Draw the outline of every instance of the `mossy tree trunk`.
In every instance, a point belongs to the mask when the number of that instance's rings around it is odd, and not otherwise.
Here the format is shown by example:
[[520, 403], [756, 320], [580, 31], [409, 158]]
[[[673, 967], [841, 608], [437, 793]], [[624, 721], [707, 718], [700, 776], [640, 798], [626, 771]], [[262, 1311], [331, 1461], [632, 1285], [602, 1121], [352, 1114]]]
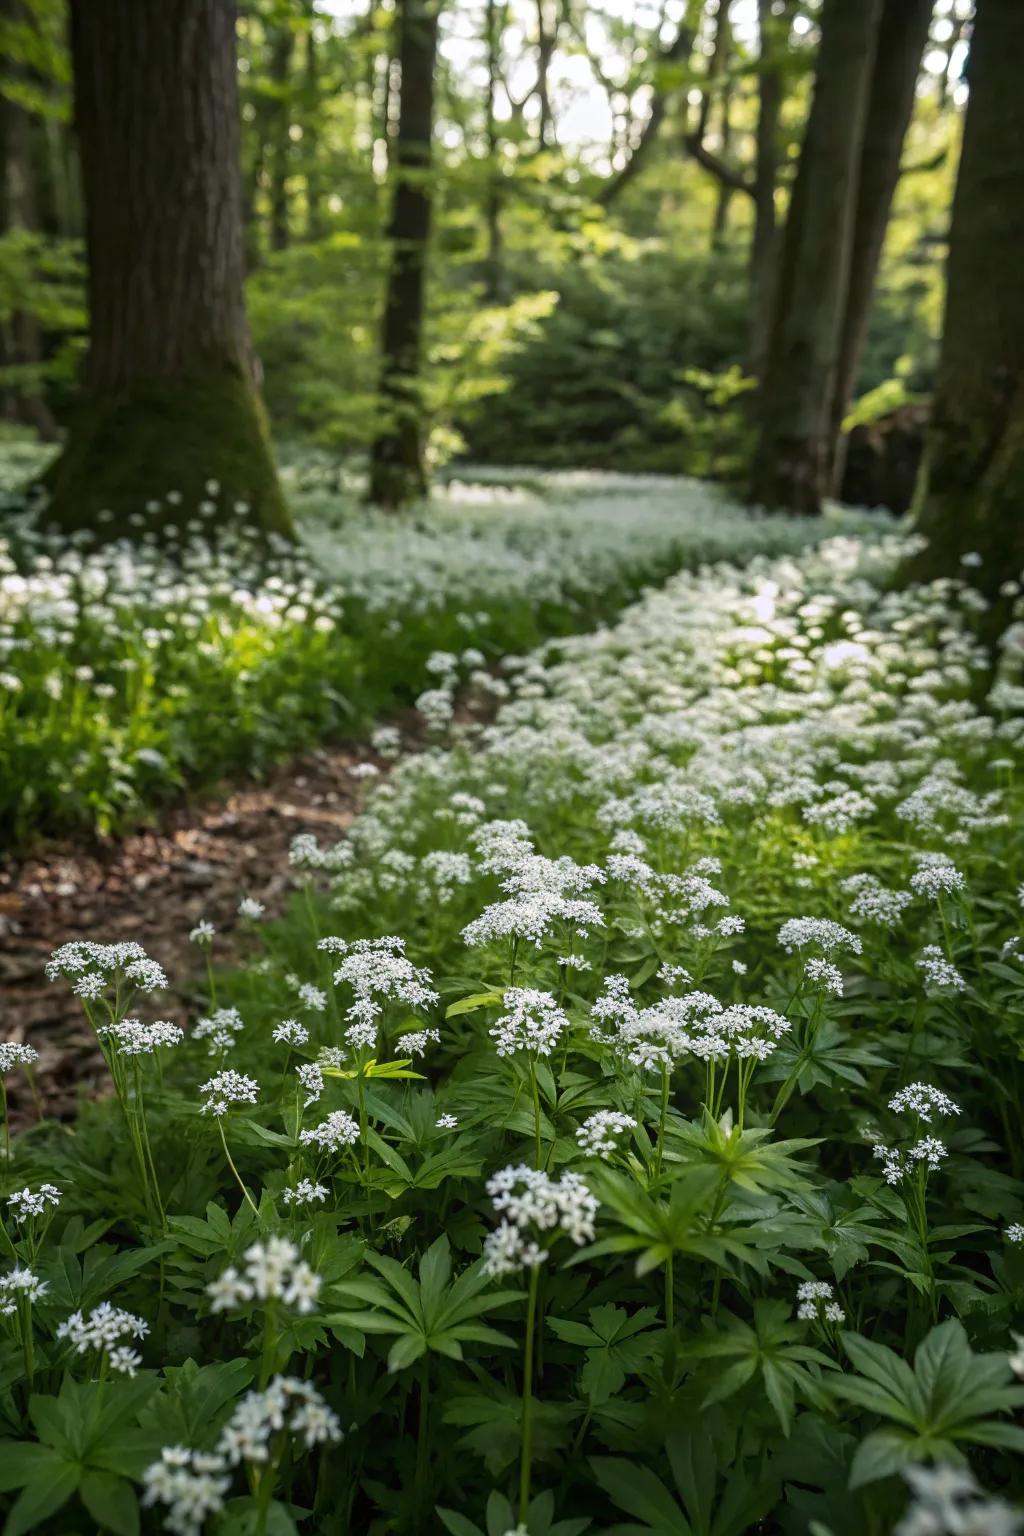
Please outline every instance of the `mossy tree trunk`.
[[263, 409], [257, 393], [245, 309], [234, 3], [230, 0], [167, 0], [151, 5], [132, 0], [70, 0], [71, 53], [86, 216], [90, 342], [80, 406], [65, 451], [49, 475], [51, 520], [64, 529], [86, 528], [108, 535], [185, 520], [207, 496], [207, 481], [218, 481], [220, 514], [257, 530], [291, 533], [291, 522], [274, 466]]
[[853, 217], [869, 87], [882, 0], [825, 0], [821, 16], [821, 36], [813, 96], [784, 234], [774, 300], [770, 342], [758, 397], [759, 438], [755, 452], [750, 495], [755, 504], [807, 514], [819, 513], [828, 465], [829, 412], [850, 268]]
[[[1016, 0], [978, 0], [968, 68], [969, 98], [952, 216], [943, 335], [931, 420], [916, 505], [916, 525], [930, 544], [912, 563], [909, 574], [919, 578], [965, 575], [993, 599], [1006, 579], [1020, 580], [1024, 565], [1024, 286], [1020, 279], [1024, 227], [1024, 7]], [[980, 563], [960, 563], [966, 554], [981, 556]]]
[[379, 393], [384, 424], [372, 447], [369, 498], [374, 504], [394, 509], [426, 493], [425, 418], [422, 395], [421, 361], [425, 308], [427, 264], [432, 208], [431, 176], [435, 69], [438, 35], [438, 0], [400, 0], [397, 12], [401, 82], [398, 130], [392, 149], [393, 205], [389, 231], [391, 258], [384, 313]]
[[859, 173], [849, 280], [831, 405], [828, 483], [833, 494], [838, 494], [845, 461], [845, 443], [841, 429], [855, 390], [868, 329], [879, 266], [894, 195], [899, 178], [903, 144], [913, 111], [916, 87], [935, 0], [884, 0], [870, 89]]

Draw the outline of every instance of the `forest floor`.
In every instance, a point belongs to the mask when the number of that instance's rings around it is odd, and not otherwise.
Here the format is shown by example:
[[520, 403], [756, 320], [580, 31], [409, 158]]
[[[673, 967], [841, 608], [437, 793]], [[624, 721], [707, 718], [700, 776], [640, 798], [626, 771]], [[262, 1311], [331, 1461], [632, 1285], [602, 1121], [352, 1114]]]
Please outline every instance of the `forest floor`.
[[[260, 782], [225, 785], [198, 800], [171, 809], [151, 827], [91, 849], [64, 842], [0, 866], [0, 982], [6, 1001], [5, 1038], [31, 1039], [41, 1053], [36, 1074], [50, 1114], [70, 1119], [82, 1092], [93, 1095], [106, 1080], [104, 1065], [77, 999], [66, 989], [49, 986], [43, 968], [52, 950], [71, 937], [105, 942], [138, 941], [172, 978], [166, 1001], [190, 1012], [202, 1000], [188, 988], [187, 978], [197, 976], [202, 956], [187, 936], [201, 917], [216, 925], [218, 964], [233, 964], [253, 948], [252, 929], [238, 919], [238, 900], [249, 895], [264, 904], [268, 918], [280, 915], [291, 890], [288, 850], [294, 836], [307, 831], [334, 842], [351, 820], [359, 799], [359, 781], [350, 771], [359, 763], [384, 764], [365, 742], [309, 752], [276, 769]], [[32, 1115], [31, 1099], [12, 1098], [13, 1123]]]

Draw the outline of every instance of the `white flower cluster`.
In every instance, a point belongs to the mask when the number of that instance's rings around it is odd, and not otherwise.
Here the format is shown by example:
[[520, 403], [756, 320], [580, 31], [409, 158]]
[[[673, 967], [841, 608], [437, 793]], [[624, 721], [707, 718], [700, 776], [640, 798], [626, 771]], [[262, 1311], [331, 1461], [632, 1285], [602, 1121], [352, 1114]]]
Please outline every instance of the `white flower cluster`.
[[463, 929], [462, 938], [470, 948], [504, 940], [521, 940], [540, 948], [546, 938], [557, 929], [562, 934], [586, 938], [593, 929], [604, 927], [604, 917], [598, 904], [582, 895], [607, 878], [597, 865], [580, 866], [566, 856], [553, 861], [536, 853], [522, 823], [492, 822], [478, 828], [473, 835], [481, 872], [502, 874], [500, 885], [507, 899], [488, 905], [483, 912]]
[[86, 1316], [81, 1310], [76, 1311], [58, 1326], [56, 1337], [60, 1340], [67, 1339], [76, 1354], [99, 1352], [105, 1354], [110, 1367], [116, 1372], [133, 1377], [142, 1362], [138, 1352], [119, 1341], [125, 1338], [142, 1339], [149, 1333], [149, 1324], [140, 1317], [105, 1301], [101, 1303]]
[[325, 1120], [315, 1127], [301, 1131], [300, 1142], [304, 1145], [315, 1145], [331, 1153], [336, 1153], [346, 1147], [354, 1145], [358, 1141], [360, 1134], [359, 1126], [356, 1120], [344, 1110], [337, 1110], [330, 1113]]
[[226, 1070], [216, 1074], [200, 1086], [199, 1092], [206, 1096], [200, 1112], [220, 1117], [225, 1116], [234, 1104], [256, 1104], [259, 1092], [259, 1085], [255, 1079], [233, 1070]]
[[184, 1037], [181, 1029], [167, 1021], [144, 1022], [136, 1018], [124, 1018], [118, 1022], [97, 1028], [97, 1037], [112, 1041], [118, 1055], [126, 1056], [152, 1055], [157, 1049], [174, 1047], [180, 1044]]
[[245, 1463], [259, 1468], [271, 1460], [276, 1439], [286, 1433], [297, 1438], [306, 1450], [343, 1439], [339, 1420], [313, 1385], [297, 1378], [280, 1376], [273, 1378], [265, 1391], [250, 1391], [237, 1404], [213, 1452], [204, 1452], [181, 1446], [164, 1447], [159, 1460], [148, 1467], [143, 1476], [143, 1506], [167, 1505], [164, 1524], [174, 1536], [199, 1536], [207, 1519], [222, 1512], [231, 1486], [230, 1467]]
[[211, 1015], [202, 1017], [196, 1023], [191, 1032], [192, 1039], [207, 1041], [207, 1054], [211, 1057], [218, 1057], [233, 1049], [236, 1043], [236, 1037], [245, 1028], [240, 1014], [235, 1007], [222, 1007], [214, 1011]]
[[307, 1044], [309, 1040], [309, 1030], [297, 1020], [291, 1019], [285, 1019], [275, 1026], [272, 1033], [272, 1038], [274, 1042], [298, 1047]]
[[111, 983], [122, 979], [128, 982], [132, 990], [147, 992], [167, 987], [167, 979], [162, 968], [148, 956], [141, 945], [133, 941], [106, 944], [85, 940], [66, 943], [53, 952], [45, 968], [45, 974], [50, 981], [66, 978], [73, 979], [76, 993], [86, 998], [99, 996]]
[[6, 1041], [0, 1043], [0, 1075], [6, 1075], [17, 1067], [22, 1066], [31, 1066], [38, 1058], [38, 1051], [33, 1047], [20, 1042]]
[[961, 991], [966, 987], [965, 979], [953, 964], [946, 959], [939, 945], [926, 945], [914, 965], [923, 971], [926, 984], [936, 990]]
[[861, 922], [866, 922], [889, 928], [895, 927], [913, 900], [912, 892], [887, 888], [872, 874], [865, 872], [847, 878], [840, 883], [840, 887], [851, 899], [849, 908], [850, 916]]
[[497, 1019], [489, 1034], [494, 1039], [498, 1056], [503, 1057], [522, 1051], [545, 1057], [550, 1055], [569, 1026], [569, 1020], [552, 995], [544, 990], [514, 987], [504, 991], [503, 1005], [507, 1012]]
[[710, 994], [700, 991], [665, 997], [648, 1007], [638, 1008], [630, 997], [627, 979], [619, 974], [605, 977], [605, 989], [592, 1006], [592, 1016], [606, 1028], [593, 1027], [591, 1034], [600, 1042], [608, 1045], [630, 1065], [644, 1071], [671, 1070], [679, 1060], [689, 1055], [705, 1062], [723, 1061], [734, 1054], [738, 1060], [767, 1060], [791, 1027], [789, 1021], [770, 1008], [746, 1004], [725, 1006]]
[[[206, 1287], [211, 1303], [211, 1312], [231, 1311], [249, 1302], [280, 1301], [304, 1315], [314, 1310], [321, 1288], [321, 1279], [302, 1258], [298, 1247], [285, 1237], [271, 1237], [264, 1243], [253, 1244], [244, 1254], [244, 1275], [232, 1265]], [[313, 1187], [307, 1181], [305, 1198], [311, 1200]]]
[[872, 1154], [883, 1162], [883, 1178], [891, 1185], [896, 1185], [919, 1165], [923, 1165], [929, 1172], [938, 1170], [942, 1162], [948, 1155], [948, 1150], [943, 1142], [933, 1137], [924, 1137], [905, 1151], [889, 1148], [880, 1143], [875, 1144]]
[[845, 1311], [834, 1299], [834, 1291], [831, 1283], [818, 1281], [806, 1281], [799, 1284], [797, 1288], [797, 1317], [804, 1321], [816, 1321], [820, 1318], [829, 1323], [839, 1324], [845, 1321]]
[[321, 1202], [325, 1200], [329, 1193], [327, 1186], [314, 1182], [303, 1176], [294, 1187], [286, 1187], [282, 1192], [282, 1200], [287, 1205], [298, 1207], [316, 1202]]
[[930, 1122], [933, 1114], [945, 1117], [961, 1114], [960, 1107], [944, 1093], [931, 1085], [920, 1082], [914, 1082], [897, 1091], [888, 1104], [889, 1109], [897, 1113], [912, 1114], [922, 1121]]
[[507, 1275], [522, 1267], [534, 1267], [545, 1261], [549, 1250], [541, 1244], [563, 1234], [578, 1246], [593, 1239], [598, 1203], [583, 1179], [575, 1173], [565, 1171], [557, 1181], [544, 1172], [524, 1165], [507, 1167], [489, 1179], [485, 1188], [502, 1220], [484, 1242], [485, 1270], [493, 1276]]
[[334, 985], [346, 984], [353, 990], [354, 1000], [346, 1011], [346, 1018], [350, 1021], [345, 1036], [352, 1049], [376, 1049], [379, 1021], [385, 1004], [397, 1002], [414, 1009], [435, 1006], [439, 999], [432, 987], [429, 972], [414, 967], [405, 954], [405, 940], [394, 935], [348, 943], [335, 936], [319, 940], [318, 949], [344, 958], [334, 972]]
[[34, 1190], [27, 1186], [7, 1197], [7, 1204], [12, 1210], [14, 1217], [21, 1222], [46, 1214], [48, 1207], [56, 1208], [60, 1204], [61, 1190], [53, 1184], [43, 1183]]
[[48, 1293], [48, 1282], [42, 1280], [32, 1271], [24, 1266], [16, 1265], [7, 1274], [0, 1276], [0, 1316], [6, 1317], [13, 1316], [16, 1312], [19, 1299], [23, 1299], [31, 1303], [41, 1299]]
[[779, 930], [778, 941], [788, 952], [813, 945], [820, 948], [824, 956], [831, 957], [837, 950], [844, 949], [855, 955], [861, 954], [863, 949], [862, 940], [848, 929], [832, 920], [809, 917], [798, 917], [787, 920]]
[[932, 1467], [906, 1467], [902, 1473], [910, 1487], [913, 1498], [908, 1510], [895, 1528], [893, 1536], [1019, 1536], [1024, 1528], [1024, 1517], [1001, 1499], [990, 1498], [981, 1490], [969, 1468], [942, 1464]]
[[636, 1128], [638, 1122], [635, 1118], [615, 1110], [601, 1110], [590, 1116], [577, 1128], [576, 1139], [581, 1151], [588, 1155], [607, 1157], [617, 1149], [617, 1137], [629, 1130]]

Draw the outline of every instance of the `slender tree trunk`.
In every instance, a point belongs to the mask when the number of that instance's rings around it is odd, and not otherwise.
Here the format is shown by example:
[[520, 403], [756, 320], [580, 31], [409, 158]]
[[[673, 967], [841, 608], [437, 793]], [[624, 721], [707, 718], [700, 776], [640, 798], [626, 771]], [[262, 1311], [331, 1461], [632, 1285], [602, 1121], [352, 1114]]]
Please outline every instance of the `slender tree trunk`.
[[[10, 97], [0, 93], [0, 234], [18, 230], [29, 232], [40, 229], [38, 162], [36, 155], [39, 125]], [[37, 315], [15, 307], [7, 316], [0, 314], [0, 368], [16, 369], [14, 380], [0, 386], [0, 414], [9, 420], [30, 427], [46, 440], [56, 440], [57, 428], [48, 405], [33, 374], [43, 360], [43, 347]], [[0, 21], [31, 23], [31, 13], [24, 10], [20, 0], [0, 0]], [[16, 79], [25, 73], [22, 67], [11, 63], [8, 71]]]
[[485, 261], [485, 297], [489, 303], [500, 303], [504, 293], [501, 168], [500, 164], [501, 142], [496, 113], [496, 97], [500, 63], [502, 18], [499, 14], [499, 0], [486, 0], [485, 22], [487, 59], [486, 129], [487, 147], [486, 229], [487, 233], [487, 249]]
[[304, 149], [306, 169], [306, 233], [308, 239], [314, 241], [322, 237], [323, 231], [322, 191], [319, 160], [320, 146], [319, 129], [320, 105], [319, 51], [315, 32], [316, 16], [314, 6], [310, 2], [307, 13], [308, 30], [306, 34], [305, 79], [306, 103]]
[[846, 443], [840, 428], [854, 393], [867, 334], [878, 270], [892, 203], [899, 176], [903, 144], [913, 111], [916, 86], [935, 0], [884, 0], [867, 110], [854, 223], [849, 282], [831, 407], [829, 485], [833, 494], [838, 494], [844, 469]]
[[[732, 45], [731, 27], [729, 17], [728, 0], [720, 0], [715, 45], [716, 73], [720, 78], [728, 70]], [[730, 204], [735, 190], [723, 181], [719, 186], [712, 228], [711, 250], [713, 254], [719, 253], [724, 246]], [[720, 109], [720, 155], [727, 164], [732, 144], [731, 106], [732, 90], [731, 83], [727, 78], [722, 85]]]
[[432, 207], [431, 175], [435, 69], [438, 37], [438, 7], [434, 0], [400, 0], [397, 15], [401, 77], [399, 124], [392, 154], [394, 197], [389, 233], [391, 256], [383, 325], [380, 394], [385, 423], [371, 449], [370, 501], [393, 509], [426, 492], [424, 417], [420, 374], [425, 305], [426, 271]]
[[[994, 598], [1005, 580], [1020, 580], [1024, 559], [1024, 289], [1019, 277], [1024, 238], [1024, 10], [1017, 0], [978, 0], [968, 71], [970, 92], [952, 216], [943, 338], [925, 458], [916, 499], [917, 527], [930, 543], [910, 567], [914, 577], [965, 576]], [[979, 555], [981, 563], [960, 564], [966, 554]]]
[[539, 110], [537, 137], [537, 147], [541, 152], [547, 147], [550, 135], [551, 113], [549, 86], [549, 74], [556, 41], [557, 22], [550, 30], [547, 25], [546, 0], [536, 0], [538, 42], [537, 47], [537, 77], [536, 92]]
[[290, 164], [290, 105], [289, 74], [294, 47], [294, 35], [289, 25], [281, 24], [274, 31], [271, 48], [269, 74], [275, 92], [273, 106], [270, 151], [270, 244], [273, 251], [285, 250], [289, 242], [289, 209], [288, 176]]
[[785, 232], [769, 350], [758, 398], [759, 436], [753, 467], [751, 498], [756, 504], [810, 514], [819, 512], [828, 460], [829, 412], [850, 269], [853, 216], [870, 78], [882, 0], [825, 0], [821, 18], [821, 41], [813, 95]]
[[[767, 357], [772, 313], [777, 250], [777, 225], [775, 199], [778, 175], [778, 141], [783, 92], [779, 31], [772, 13], [772, 0], [758, 0], [759, 36], [759, 91], [754, 188], [754, 225], [749, 268], [750, 309], [749, 370], [757, 378], [762, 377]], [[789, 19], [787, 15], [786, 30], [788, 36]]]
[[[291, 523], [274, 468], [263, 411], [257, 395], [245, 312], [234, 6], [229, 0], [168, 0], [141, 8], [136, 0], [71, 0], [71, 52], [85, 200], [90, 342], [81, 404], [64, 453], [49, 477], [52, 516], [60, 526], [118, 534], [136, 513], [151, 527], [193, 516], [210, 480], [218, 482], [219, 507], [247, 526], [289, 533]], [[180, 493], [180, 504], [162, 500], [171, 491]]]

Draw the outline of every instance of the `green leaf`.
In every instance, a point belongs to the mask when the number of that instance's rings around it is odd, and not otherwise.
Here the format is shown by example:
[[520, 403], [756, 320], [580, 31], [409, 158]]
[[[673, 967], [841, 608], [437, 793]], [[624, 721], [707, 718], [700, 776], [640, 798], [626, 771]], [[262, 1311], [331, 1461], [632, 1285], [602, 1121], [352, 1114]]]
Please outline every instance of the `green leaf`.
[[24, 1488], [13, 1506], [4, 1529], [4, 1536], [20, 1536], [40, 1525], [67, 1502], [78, 1487], [82, 1469], [79, 1464], [66, 1461], [54, 1454], [52, 1463], [44, 1473], [41, 1469]]
[[138, 1503], [134, 1490], [126, 1480], [111, 1473], [87, 1469], [81, 1480], [79, 1494], [88, 1511], [101, 1529], [113, 1531], [119, 1536], [137, 1536], [139, 1521]]
[[484, 1007], [499, 1005], [504, 1001], [504, 991], [491, 991], [471, 995], [452, 1004], [446, 1009], [445, 1018], [449, 1019], [472, 1012]]

